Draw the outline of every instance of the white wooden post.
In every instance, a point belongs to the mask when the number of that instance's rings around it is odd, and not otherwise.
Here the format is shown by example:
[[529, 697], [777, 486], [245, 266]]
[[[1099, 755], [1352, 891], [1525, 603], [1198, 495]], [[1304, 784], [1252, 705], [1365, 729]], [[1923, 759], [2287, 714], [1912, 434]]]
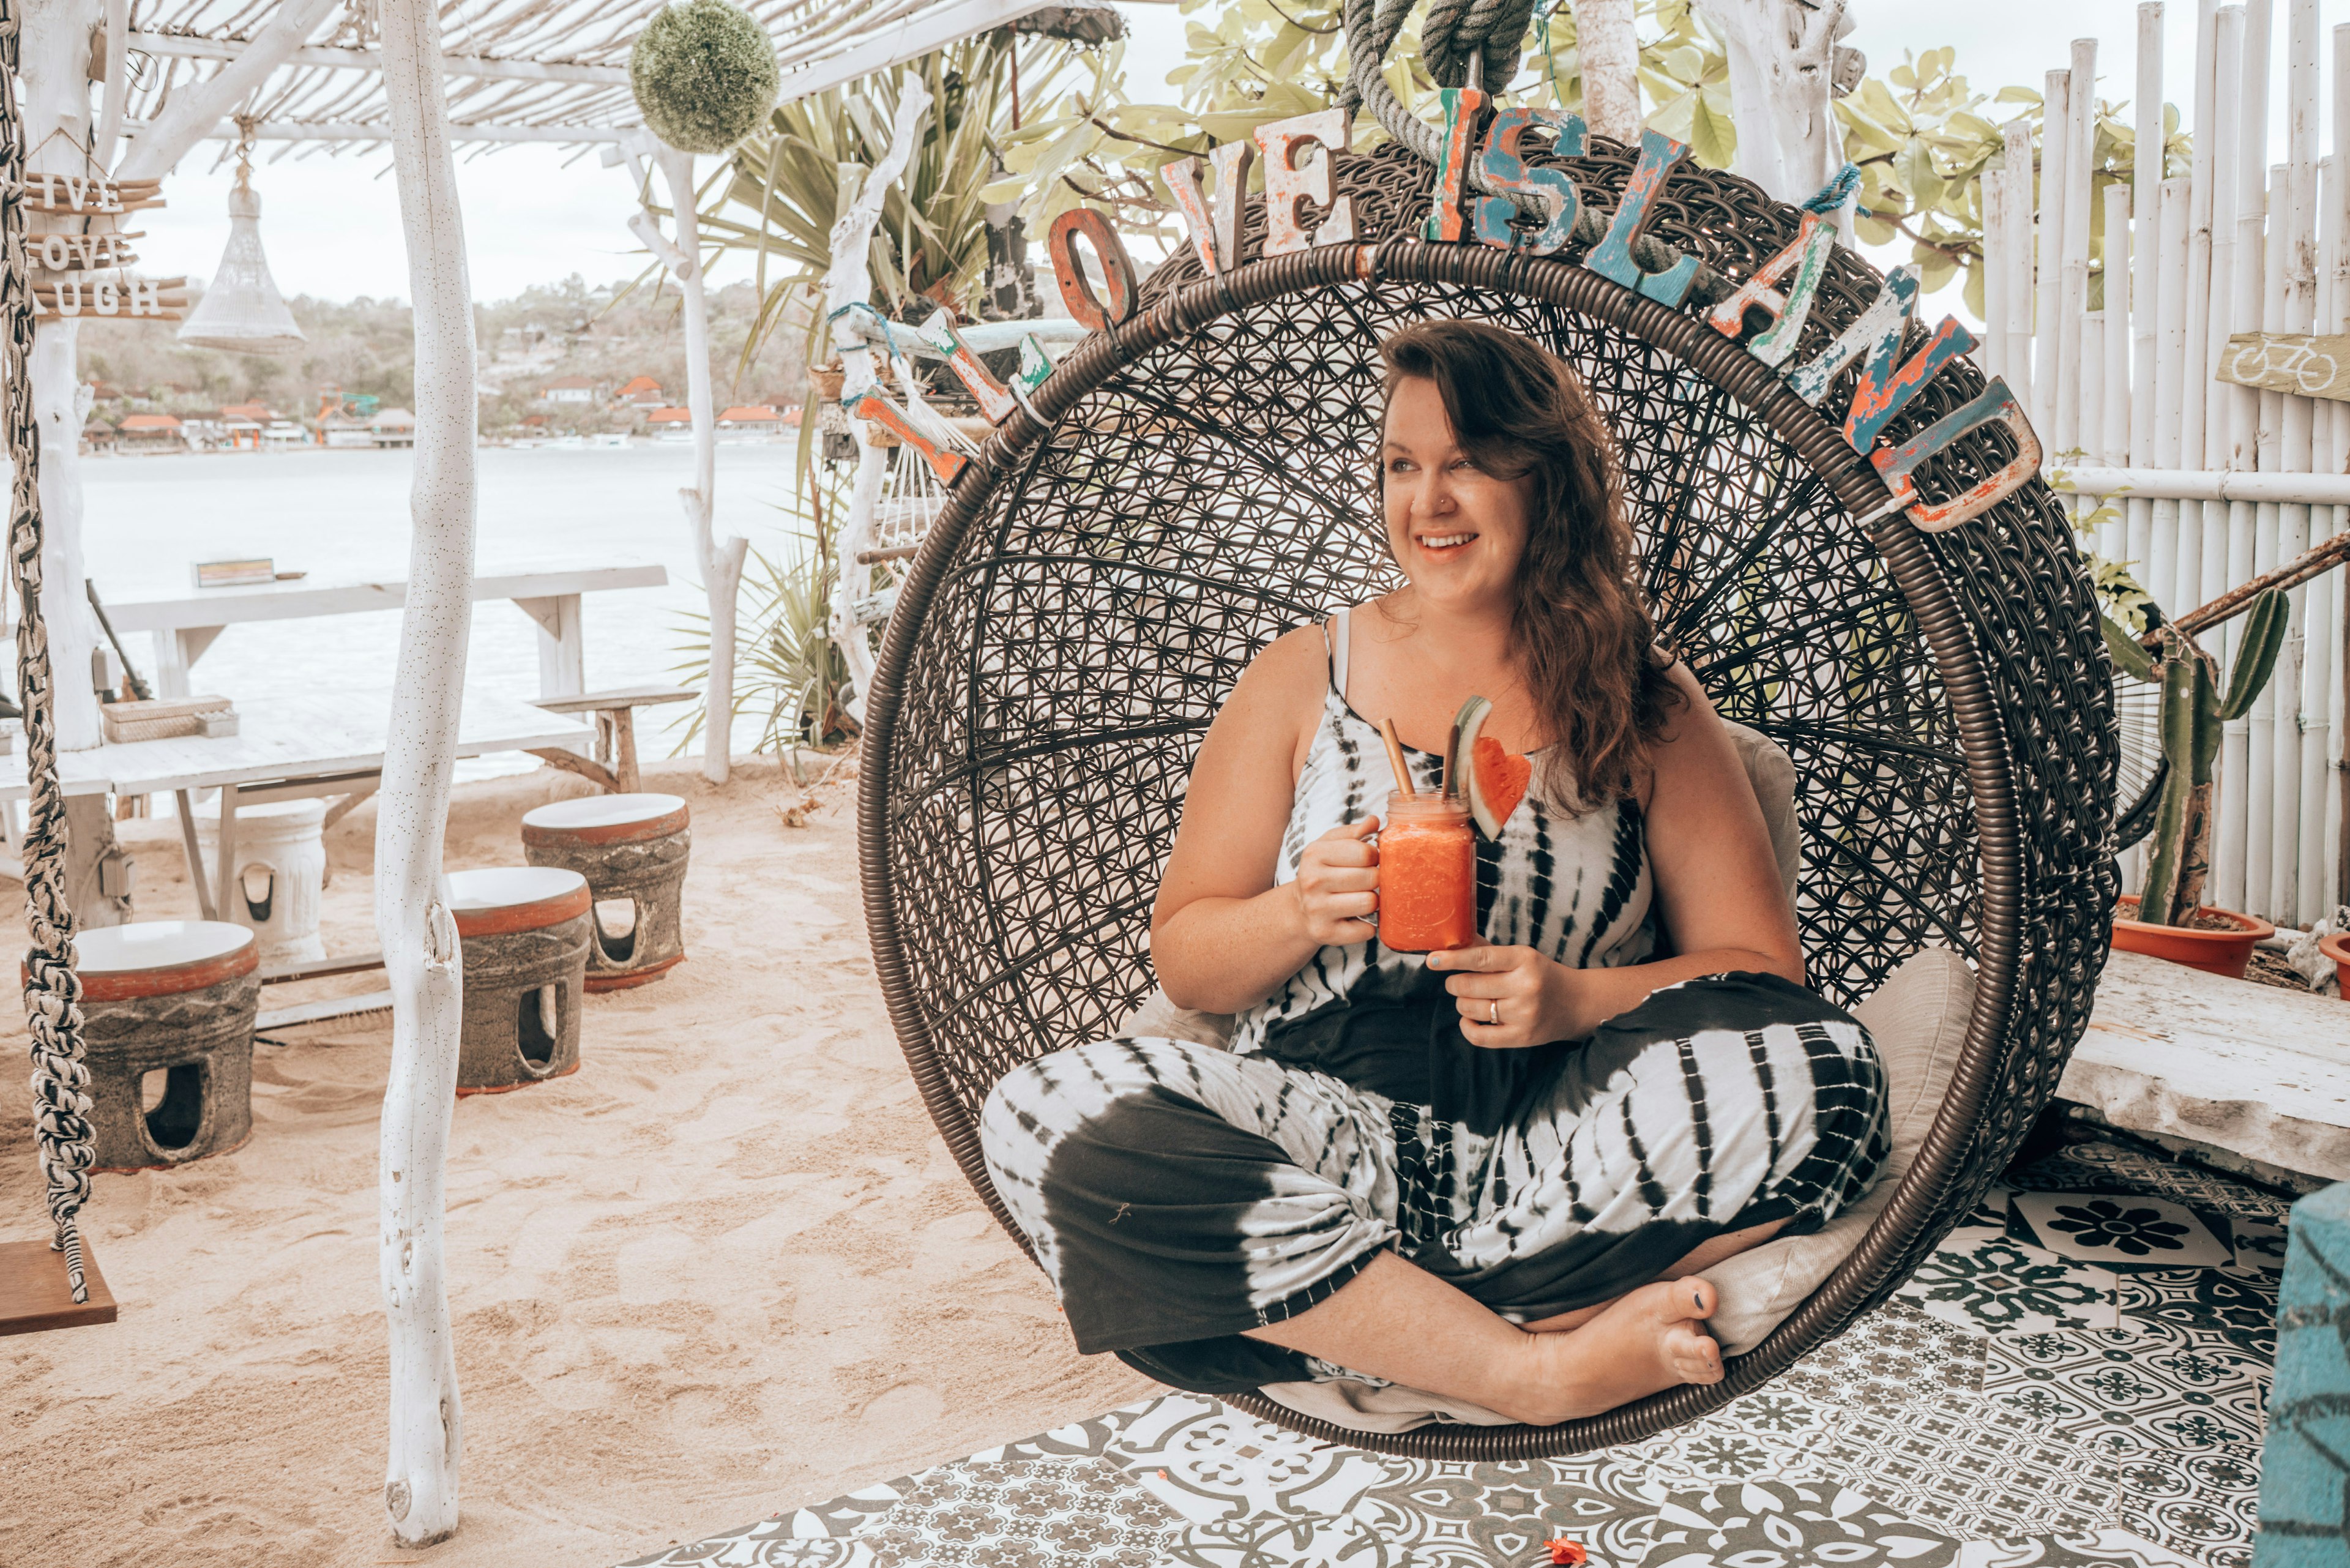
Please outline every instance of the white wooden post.
[[[2159, 306], [2160, 272], [2157, 246], [2159, 221], [2159, 192], [2164, 169], [2164, 103], [2161, 75], [2163, 5], [2158, 0], [2141, 0], [2137, 14], [2137, 154], [2129, 201], [2131, 265], [2125, 278], [2113, 265], [2115, 234], [2108, 208], [2106, 309], [2113, 319], [2117, 279], [2125, 291], [2130, 325], [2127, 436], [2128, 460], [2133, 465], [2150, 466], [2154, 460], [2156, 347]], [[2177, 508], [2142, 499], [2127, 502], [2130, 535], [2147, 539], [2140, 577], [2159, 603], [2166, 604], [2176, 577]]]
[[[2304, 797], [2313, 787], [2322, 791], [2323, 717], [2313, 721], [2310, 664], [2331, 642], [2309, 625], [2310, 613], [2324, 607], [2323, 594], [2304, 587], [2293, 591], [2290, 683], [2281, 660], [2278, 744], [2279, 808], [2272, 850], [2277, 919], [2296, 922], [2313, 918], [2317, 889], [2303, 884], [2305, 828], [2317, 826], [2318, 813]], [[2318, 0], [2292, 0], [2288, 15], [2288, 214], [2282, 240], [2282, 316], [2287, 332], [2312, 333], [2317, 319], [2319, 50]], [[2315, 399], [2283, 397], [2280, 434], [2282, 472], [2310, 472], [2315, 454]], [[2306, 505], [2289, 504], [2279, 507], [2279, 558], [2288, 559], [2330, 531], [2322, 514]], [[2316, 670], [2317, 700], [2323, 699], [2323, 666]]]
[[733, 535], [720, 544], [714, 536], [714, 399], [709, 368], [708, 316], [699, 244], [692, 157], [646, 136], [669, 191], [675, 228], [674, 240], [661, 234], [648, 211], [631, 215], [630, 227], [680, 283], [685, 342], [688, 399], [695, 455], [695, 483], [680, 493], [709, 601], [710, 649], [702, 741], [704, 777], [713, 784], [725, 784], [730, 774], [738, 590], [748, 550], [748, 539]]
[[1844, 161], [1839, 132], [1831, 107], [1835, 39], [1846, 29], [1845, 0], [1699, 0], [1699, 9], [1724, 36], [1734, 121], [1739, 130], [1734, 170], [1781, 201], [1799, 202], [1815, 194], [1841, 170]]
[[586, 693], [581, 595], [575, 593], [541, 597], [519, 598], [512, 601], [532, 619], [538, 629], [537, 644], [541, 698], [577, 696]]
[[[2211, 332], [2210, 306], [2215, 265], [2213, 213], [2219, 20], [2217, 0], [2197, 0], [2190, 157], [2187, 188], [2187, 239], [2182, 291], [2182, 367], [2178, 395], [2178, 467], [2192, 470], [2206, 468]], [[2203, 603], [2221, 589], [2219, 578], [2210, 569], [2213, 534], [2220, 531], [2222, 514], [2198, 502], [2181, 502], [2181, 586], [2175, 608]]]
[[[1582, 74], [1585, 118], [1591, 131], [1620, 141], [1638, 143], [1644, 119], [1637, 75], [1638, 50], [1635, 23], [1635, 0], [1575, 0], [1573, 8]], [[1488, 90], [1499, 90], [1508, 84], [1487, 83]]]
[[182, 81], [175, 88], [162, 114], [151, 126], [136, 133], [115, 174], [121, 179], [158, 178], [167, 173], [195, 143], [213, 133], [223, 119], [234, 113], [276, 68], [308, 41], [309, 36], [342, 0], [281, 0], [266, 20], [216, 74], [199, 84]]
[[2033, 326], [2037, 290], [2035, 279], [2035, 213], [2039, 206], [2034, 176], [2034, 161], [2029, 121], [2018, 117], [2002, 126], [2003, 149], [2013, 222], [2006, 256], [2005, 319], [1986, 324], [1995, 330], [2005, 328], [2004, 377], [2035, 421], [2040, 418], [2034, 389]]
[[2094, 425], [2085, 421], [2082, 400], [2085, 368], [2084, 337], [2093, 208], [2092, 154], [2095, 122], [2095, 39], [2073, 40], [2064, 119], [2058, 143], [2062, 152], [2064, 208], [2058, 243], [2057, 366], [2054, 428], [2056, 451], [2085, 450], [2095, 444]]
[[[41, 446], [39, 489], [44, 519], [43, 576], [58, 747], [64, 751], [89, 750], [100, 744], [103, 733], [90, 672], [99, 633], [87, 602], [83, 544], [83, 498], [78, 444], [85, 413], [78, 369], [78, 322], [50, 318], [37, 323], [29, 372]], [[89, 140], [89, 39], [100, 11], [96, 0], [29, 0], [21, 26], [20, 49], [29, 172], [92, 174], [81, 148]]]
[[380, 0], [383, 70], [415, 319], [416, 435], [409, 582], [383, 774], [376, 848], [377, 925], [395, 1006], [393, 1048], [380, 1133], [380, 1272], [390, 1345], [390, 1408], [385, 1506], [395, 1541], [413, 1549], [447, 1538], [458, 1528], [462, 1417], [447, 1292], [443, 1228], [446, 1152], [454, 1101], [462, 1000], [462, 953], [440, 868], [469, 636], [476, 504], [474, 346], [470, 286], [446, 112], [439, 12], [433, 0]]

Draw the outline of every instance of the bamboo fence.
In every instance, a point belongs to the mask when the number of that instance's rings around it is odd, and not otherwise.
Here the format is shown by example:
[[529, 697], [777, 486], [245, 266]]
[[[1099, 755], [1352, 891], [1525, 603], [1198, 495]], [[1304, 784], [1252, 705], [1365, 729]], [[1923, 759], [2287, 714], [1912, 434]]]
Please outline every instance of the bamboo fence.
[[[1984, 176], [1985, 368], [2016, 389], [2051, 449], [2050, 469], [2129, 469], [2135, 483], [2126, 493], [2079, 496], [2085, 547], [2123, 563], [2174, 618], [2350, 527], [2338, 481], [2279, 479], [2274, 500], [2195, 500], [2220, 493], [2213, 474], [2340, 475], [2350, 470], [2350, 402], [2251, 389], [2217, 379], [2229, 337], [2239, 333], [2344, 334], [2350, 320], [2350, 23], [2332, 28], [2333, 101], [2321, 102], [2319, 0], [2197, 0], [2189, 172], [2164, 178], [2163, 4], [2139, 5], [2134, 96], [2137, 147], [2131, 176], [2095, 192], [2096, 41], [2075, 40], [2068, 69], [2048, 73], [2037, 165], [2028, 120], [2003, 126], [2003, 156]], [[2267, 693], [2224, 736], [2209, 902], [2298, 926], [2329, 915], [2343, 899], [2345, 808], [2343, 705], [2350, 599], [2336, 571], [2293, 589], [2289, 635]], [[2286, 28], [2283, 161], [2271, 165], [2272, 41], [2279, 19]], [[2105, 240], [2100, 308], [2090, 309], [2092, 218], [2101, 202]], [[2225, 667], [2236, 650], [2232, 625], [2205, 639]], [[2331, 155], [2320, 156], [2321, 117], [2331, 110]], [[2124, 866], [2131, 886], [2141, 868], [2134, 854]]]

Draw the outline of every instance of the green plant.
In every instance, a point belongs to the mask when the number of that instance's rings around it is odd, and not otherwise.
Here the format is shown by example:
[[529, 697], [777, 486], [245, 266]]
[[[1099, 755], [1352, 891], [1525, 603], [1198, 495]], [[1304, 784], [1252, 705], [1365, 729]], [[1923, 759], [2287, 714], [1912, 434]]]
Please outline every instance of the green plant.
[[[910, 81], [920, 79], [932, 100], [911, 160], [885, 199], [869, 258], [875, 289], [888, 314], [897, 317], [921, 300], [959, 304], [975, 294], [987, 263], [987, 185], [1003, 172], [998, 151], [1013, 132], [1014, 36], [998, 30], [873, 75], [858, 83], [783, 102], [735, 151], [701, 226], [705, 239], [752, 255], [763, 308], [749, 344], [754, 348], [786, 323], [805, 328], [810, 363], [821, 361], [827, 332], [820, 300], [832, 227], [887, 151], [893, 115]], [[1070, 46], [1059, 43], [1031, 48], [1021, 65], [1030, 93], [1056, 96], [1081, 57]], [[1115, 77], [1118, 49], [1089, 60], [1097, 92]]]
[[2110, 617], [2103, 618], [2103, 634], [2116, 663], [2135, 679], [2161, 683], [2160, 743], [2168, 768], [2151, 836], [2152, 856], [2139, 904], [2139, 919], [2157, 925], [2185, 926], [2198, 908], [2209, 868], [2213, 764], [2220, 752], [2223, 724], [2245, 716], [2270, 679], [2287, 628], [2289, 605], [2283, 593], [2272, 588], [2256, 598], [2248, 613], [2227, 691], [2220, 694], [2215, 661], [2173, 627], [2162, 628], [2162, 651], [2157, 656]]
[[781, 75], [773, 45], [754, 17], [726, 0], [685, 0], [656, 13], [630, 48], [629, 66], [631, 91], [649, 128], [667, 145], [690, 153], [722, 153], [754, 130], [775, 102]]

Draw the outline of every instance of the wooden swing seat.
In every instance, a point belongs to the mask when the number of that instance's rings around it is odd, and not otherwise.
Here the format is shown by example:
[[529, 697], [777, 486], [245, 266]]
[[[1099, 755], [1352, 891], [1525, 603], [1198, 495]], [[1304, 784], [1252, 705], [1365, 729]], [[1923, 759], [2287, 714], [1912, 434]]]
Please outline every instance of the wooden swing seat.
[[0, 1336], [116, 1322], [118, 1314], [116, 1303], [86, 1242], [83, 1244], [84, 1275], [88, 1300], [81, 1304], [72, 1301], [64, 1253], [53, 1251], [46, 1239], [0, 1243]]

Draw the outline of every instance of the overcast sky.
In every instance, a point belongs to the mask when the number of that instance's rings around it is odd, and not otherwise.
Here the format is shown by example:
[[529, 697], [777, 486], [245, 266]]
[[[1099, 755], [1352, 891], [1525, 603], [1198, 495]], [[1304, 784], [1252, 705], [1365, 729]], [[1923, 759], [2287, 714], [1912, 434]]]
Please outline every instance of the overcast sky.
[[[462, 161], [459, 170], [474, 294], [493, 300], [577, 271], [593, 284], [632, 276], [644, 263], [625, 226], [635, 192], [624, 169], [604, 169], [595, 152], [520, 146]], [[2133, 94], [2138, 4], [2122, 0], [1852, 0], [1858, 29], [1847, 41], [1866, 51], [1873, 72], [1889, 68], [1903, 54], [1950, 44], [1960, 69], [1978, 90], [2041, 83], [2047, 70], [2067, 65], [2074, 37], [2099, 38], [2100, 96], [2118, 103]], [[406, 296], [406, 272], [388, 155], [328, 157], [324, 147], [264, 144], [255, 179], [264, 204], [262, 229], [272, 270], [283, 291], [336, 298]], [[228, 174], [214, 163], [221, 145], [206, 142], [166, 182], [167, 208], [143, 214], [142, 272], [209, 277], [225, 242]], [[1185, 21], [1174, 5], [1120, 2], [1136, 30], [1128, 61], [1180, 61]], [[2186, 85], [2191, 66], [2192, 0], [2168, 0], [2165, 21], [2167, 95], [2191, 119]], [[2273, 31], [2275, 137], [2282, 147], [2282, 87], [2290, 0], [2278, 0]], [[2350, 23], [2350, 0], [2319, 0], [2323, 26]], [[1131, 69], [1132, 96], [1172, 99], [1175, 93]], [[2321, 49], [2331, 101], [2330, 39]]]

